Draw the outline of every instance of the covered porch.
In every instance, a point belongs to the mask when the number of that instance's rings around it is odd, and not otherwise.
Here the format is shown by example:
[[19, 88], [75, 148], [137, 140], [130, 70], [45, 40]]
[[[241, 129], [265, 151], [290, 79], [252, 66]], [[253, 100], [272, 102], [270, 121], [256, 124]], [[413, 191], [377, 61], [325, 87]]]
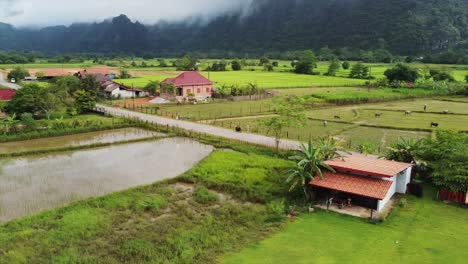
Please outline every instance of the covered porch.
[[330, 210], [349, 215], [366, 218], [373, 216], [377, 216], [385, 212], [393, 202], [388, 202], [382, 208], [381, 204], [389, 194], [392, 185], [391, 181], [369, 177], [340, 173], [326, 173], [324, 178], [317, 177], [310, 183], [312, 187], [315, 197], [319, 202], [318, 207], [324, 209]]

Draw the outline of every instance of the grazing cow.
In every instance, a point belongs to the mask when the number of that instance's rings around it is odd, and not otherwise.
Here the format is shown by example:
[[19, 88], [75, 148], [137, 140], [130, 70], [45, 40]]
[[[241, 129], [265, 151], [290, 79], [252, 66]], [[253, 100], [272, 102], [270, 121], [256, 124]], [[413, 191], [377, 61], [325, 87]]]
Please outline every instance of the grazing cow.
[[326, 121], [324, 121], [323, 124], [324, 127], [327, 127], [328, 126], [328, 122]]
[[449, 114], [449, 110], [445, 110], [441, 113], [445, 114]]
[[384, 113], [375, 113], [375, 117], [381, 117], [383, 114]]
[[411, 115], [412, 113], [412, 111], [405, 111], [405, 115]]
[[337, 119], [341, 119], [341, 116], [335, 115], [334, 118]]
[[432, 122], [431, 125], [431, 127], [437, 127], [440, 125], [438, 123], [434, 122]]

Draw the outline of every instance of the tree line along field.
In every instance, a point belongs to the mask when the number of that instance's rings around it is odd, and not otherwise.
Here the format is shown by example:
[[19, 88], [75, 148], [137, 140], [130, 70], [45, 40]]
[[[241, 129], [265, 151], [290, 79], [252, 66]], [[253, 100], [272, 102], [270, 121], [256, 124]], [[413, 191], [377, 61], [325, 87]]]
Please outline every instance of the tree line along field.
[[[244, 86], [249, 83], [255, 83], [262, 88], [314, 87], [315, 86], [357, 86], [364, 85], [367, 80], [353, 79], [348, 78], [351, 69], [345, 70], [341, 68], [337, 73], [336, 77], [327, 76], [323, 76], [323, 73], [327, 72], [329, 62], [318, 62], [315, 72], [321, 75], [305, 75], [295, 74], [291, 72], [292, 68], [291, 62], [278, 60], [278, 67], [274, 67], [272, 72], [265, 72], [263, 66], [246, 66], [240, 71], [234, 72], [228, 64], [226, 72], [202, 72], [206, 77], [210, 77], [218, 86], [225, 85], [229, 86], [234, 85]], [[115, 60], [105, 61], [105, 64], [98, 64], [91, 61], [85, 61], [81, 63], [48, 63], [44, 61], [28, 64], [13, 64], [1, 65], [1, 69], [6, 70], [19, 66], [29, 69], [45, 69], [49, 68], [78, 69], [93, 67], [97, 66], [102, 67], [109, 67], [110, 70], [118, 74], [122, 68], [130, 72], [134, 78], [128, 79], [117, 79], [117, 82], [130, 86], [141, 88], [148, 84], [151, 81], [161, 81], [166, 78], [171, 77], [175, 77], [178, 73], [176, 69], [171, 63], [177, 59], [164, 59], [169, 67], [159, 67], [159, 61], [156, 59], [149, 60], [137, 59], [123, 59], [121, 60]], [[450, 72], [456, 80], [463, 81], [468, 71], [468, 66], [460, 65], [439, 65], [414, 63], [411, 65], [422, 70], [435, 69], [441, 69]], [[370, 68], [371, 75], [376, 78], [384, 78], [383, 73], [393, 64], [375, 63], [366, 63]], [[199, 69], [203, 71], [212, 64], [221, 60], [206, 59], [200, 61]], [[258, 64], [259, 60], [246, 60], [246, 64]], [[146, 63], [146, 67], [141, 67], [142, 63]], [[224, 60], [229, 63], [231, 60]], [[133, 62], [137, 66], [132, 66]], [[357, 62], [351, 62], [352, 65]]]

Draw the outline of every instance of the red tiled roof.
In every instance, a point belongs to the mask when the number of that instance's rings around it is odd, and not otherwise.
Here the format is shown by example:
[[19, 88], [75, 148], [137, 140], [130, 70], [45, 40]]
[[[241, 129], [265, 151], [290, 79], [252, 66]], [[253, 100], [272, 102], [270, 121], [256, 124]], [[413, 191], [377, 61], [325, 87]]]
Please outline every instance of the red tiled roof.
[[180, 86], [201, 85], [211, 85], [214, 83], [213, 82], [206, 78], [198, 72], [196, 71], [188, 71], [190, 72], [185, 72], [180, 74], [180, 75], [175, 78], [168, 78], [163, 81], [163, 83], [172, 83], [176, 86]]
[[14, 90], [8, 89], [6, 90], [0, 89], [0, 101], [8, 101], [12, 99], [16, 93], [16, 91]]
[[317, 176], [309, 183], [313, 186], [334, 190], [341, 192], [382, 200], [385, 198], [392, 184], [391, 181], [362, 176], [357, 176], [348, 174], [338, 173], [325, 172], [324, 175], [325, 178], [323, 179], [319, 176]]
[[327, 161], [326, 164], [337, 170], [343, 170], [351, 172], [382, 177], [392, 177], [397, 174], [413, 166], [412, 164], [393, 161], [381, 159], [372, 158], [364, 156], [351, 155], [343, 158], [339, 158], [332, 160]]

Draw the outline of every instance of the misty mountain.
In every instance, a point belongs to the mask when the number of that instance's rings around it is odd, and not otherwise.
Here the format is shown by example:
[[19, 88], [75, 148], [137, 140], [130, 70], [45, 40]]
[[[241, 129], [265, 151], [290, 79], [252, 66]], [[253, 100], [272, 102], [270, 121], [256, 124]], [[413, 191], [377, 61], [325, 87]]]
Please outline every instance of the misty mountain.
[[276, 51], [288, 51], [311, 48], [318, 49], [327, 46], [331, 48], [372, 49], [386, 49], [395, 54], [408, 55], [416, 55], [439, 52], [456, 49], [457, 50], [468, 51], [468, 1], [463, 0], [284, 0], [255, 0], [247, 13], [233, 13], [216, 17], [207, 22], [199, 22], [159, 23], [155, 25], [145, 25], [131, 21], [124, 15], [99, 23], [85, 24], [74, 24], [68, 27], [62, 26], [50, 27], [37, 30], [18, 29], [6, 24], [0, 23], [0, 49], [9, 50], [35, 50], [47, 52], [87, 52], [140, 54], [144, 52], [162, 53], [198, 51], [205, 52], [216, 50], [240, 53], [262, 53]]

